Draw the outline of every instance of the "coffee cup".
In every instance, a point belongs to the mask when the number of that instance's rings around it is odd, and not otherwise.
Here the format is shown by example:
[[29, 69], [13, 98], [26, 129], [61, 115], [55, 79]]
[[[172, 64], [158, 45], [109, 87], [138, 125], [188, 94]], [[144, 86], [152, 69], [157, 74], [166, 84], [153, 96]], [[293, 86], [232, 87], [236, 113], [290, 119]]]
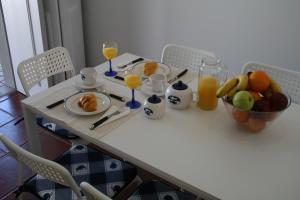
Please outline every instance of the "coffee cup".
[[94, 85], [96, 83], [97, 77], [97, 71], [93, 68], [84, 68], [80, 71], [80, 75], [83, 85], [88, 85], [86, 86]]
[[160, 93], [165, 91], [167, 80], [166, 76], [163, 74], [153, 74], [153, 76], [152, 74], [148, 80], [147, 80], [146, 84], [151, 87], [153, 92], [155, 92]]

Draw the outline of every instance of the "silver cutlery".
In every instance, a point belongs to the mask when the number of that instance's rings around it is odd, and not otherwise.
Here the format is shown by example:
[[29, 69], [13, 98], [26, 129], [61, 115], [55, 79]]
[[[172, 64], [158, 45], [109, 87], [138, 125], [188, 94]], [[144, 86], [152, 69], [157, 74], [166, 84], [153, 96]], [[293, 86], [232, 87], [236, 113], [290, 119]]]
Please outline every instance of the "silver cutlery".
[[106, 91], [104, 90], [100, 92], [106, 95], [119, 101], [124, 102], [126, 101], [125, 97], [120, 96]]
[[119, 69], [123, 69], [127, 67], [129, 66], [127, 65], [135, 64], [136, 63], [145, 60], [142, 58], [138, 58], [124, 65], [120, 66], [118, 66]]
[[176, 76], [168, 81], [169, 84], [175, 81], [184, 75], [188, 72], [188, 69], [186, 69], [181, 72]]
[[112, 117], [121, 113], [121, 111], [119, 110], [116, 111], [102, 118], [94, 123], [90, 125], [89, 129], [92, 130], [93, 130], [98, 126], [102, 124]]
[[51, 109], [63, 103], [69, 98], [73, 96], [82, 92], [81, 90], [69, 96], [64, 98], [64, 99], [59, 100], [47, 106], [46, 107], [46, 108]]
[[119, 75], [112, 77], [118, 80], [123, 81], [124, 81], [124, 77], [118, 76]]

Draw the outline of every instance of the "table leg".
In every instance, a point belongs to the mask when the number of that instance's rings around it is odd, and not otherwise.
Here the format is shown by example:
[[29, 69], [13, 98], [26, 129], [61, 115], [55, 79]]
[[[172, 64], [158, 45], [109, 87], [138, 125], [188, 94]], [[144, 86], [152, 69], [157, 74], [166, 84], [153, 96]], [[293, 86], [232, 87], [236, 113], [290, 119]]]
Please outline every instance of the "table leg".
[[38, 131], [38, 127], [36, 121], [36, 114], [23, 103], [22, 104], [22, 109], [24, 118], [25, 126], [26, 131], [29, 145], [29, 148], [30, 152], [34, 153], [35, 155], [42, 156], [42, 152], [39, 134]]

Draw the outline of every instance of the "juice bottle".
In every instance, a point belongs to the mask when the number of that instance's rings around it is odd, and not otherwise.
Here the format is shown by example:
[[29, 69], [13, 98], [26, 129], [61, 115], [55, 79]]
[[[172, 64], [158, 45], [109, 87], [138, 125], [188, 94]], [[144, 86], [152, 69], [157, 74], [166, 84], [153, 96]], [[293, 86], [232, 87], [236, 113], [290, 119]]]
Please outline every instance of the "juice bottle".
[[216, 92], [219, 86], [219, 82], [216, 78], [212, 76], [207, 75], [202, 77], [201, 78], [198, 83], [198, 107], [204, 110], [214, 110], [217, 106], [218, 100], [216, 96]]
[[228, 69], [226, 66], [222, 65], [220, 60], [214, 57], [206, 56], [201, 61], [201, 66], [199, 67], [198, 82], [198, 99], [197, 106], [202, 109], [205, 110], [213, 110], [217, 107], [218, 101], [216, 94], [217, 90], [222, 82], [226, 80], [228, 71]]

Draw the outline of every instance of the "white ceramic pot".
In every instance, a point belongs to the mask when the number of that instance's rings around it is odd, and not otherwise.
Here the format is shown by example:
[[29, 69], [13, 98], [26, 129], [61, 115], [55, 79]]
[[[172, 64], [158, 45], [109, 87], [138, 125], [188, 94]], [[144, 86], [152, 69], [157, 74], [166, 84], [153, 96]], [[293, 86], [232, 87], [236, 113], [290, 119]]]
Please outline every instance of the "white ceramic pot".
[[158, 97], [159, 96], [153, 95], [145, 100], [144, 105], [144, 113], [147, 118], [152, 119], [158, 119], [164, 116], [165, 112], [165, 101]]
[[165, 94], [167, 105], [168, 105], [172, 108], [177, 109], [184, 109], [188, 108], [193, 99], [193, 93], [190, 87], [182, 82], [183, 81], [178, 81], [178, 82], [173, 84], [168, 87]]

